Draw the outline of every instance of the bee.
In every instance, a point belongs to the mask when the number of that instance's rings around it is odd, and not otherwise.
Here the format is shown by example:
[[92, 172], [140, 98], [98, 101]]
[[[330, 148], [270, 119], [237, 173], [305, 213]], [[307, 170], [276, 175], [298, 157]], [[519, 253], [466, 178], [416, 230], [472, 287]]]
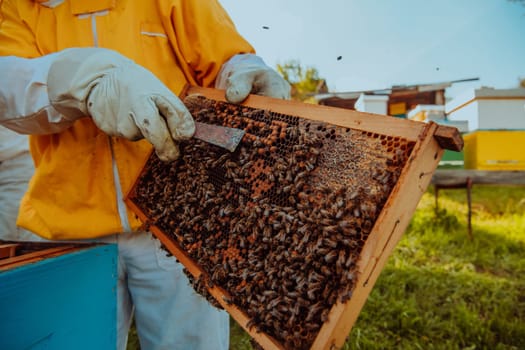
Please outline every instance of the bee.
[[363, 224], [363, 228], [365, 231], [369, 231], [372, 227], [373, 225], [371, 221], [372, 220], [367, 219], [365, 220], [364, 220]]
[[294, 324], [295, 320], [295, 316], [292, 312], [292, 314], [288, 320], [286, 324], [286, 325], [288, 328], [292, 328]]
[[311, 170], [315, 169], [315, 165], [309, 162], [305, 162], [305, 166], [307, 171], [313, 171]]
[[228, 305], [232, 305], [233, 304], [233, 300], [229, 297], [225, 296], [222, 296], [223, 301]]
[[276, 165], [276, 169], [280, 171], [285, 172], [287, 169], [287, 165], [282, 163], [277, 163]]
[[250, 160], [251, 161], [246, 162], [242, 167], [241, 169], [244, 171], [248, 170], [248, 168], [250, 168], [253, 164], [254, 162]]
[[311, 151], [309, 152], [315, 155], [319, 155], [320, 153], [321, 152], [317, 149], [313, 147], [310, 147], [309, 151]]
[[329, 226], [333, 225], [333, 220], [329, 218], [324, 218], [322, 219], [317, 223], [323, 226]]
[[275, 298], [266, 304], [266, 309], [269, 310], [276, 308], [277, 306], [281, 301], [282, 300], [278, 297]]
[[251, 318], [248, 322], [247, 321], [246, 328], [250, 330], [255, 327], [256, 327], [256, 322], [255, 318]]
[[305, 185], [305, 182], [302, 180], [297, 181], [296, 179], [295, 184], [295, 188], [296, 192], [298, 192], [302, 190]]
[[343, 293], [340, 295], [340, 299], [342, 303], [346, 303], [347, 301], [351, 299], [352, 295], [353, 294], [351, 290], [347, 289], [345, 289]]
[[335, 261], [336, 258], [337, 260], [337, 251], [333, 250], [324, 256], [324, 261], [325, 261], [330, 264], [331, 263]]
[[306, 171], [302, 171], [302, 172], [297, 173], [295, 179], [295, 183], [297, 184], [298, 182], [303, 180], [308, 174]]
[[311, 271], [307, 278], [309, 283], [321, 282], [323, 280], [323, 276], [314, 271]]
[[240, 178], [233, 178], [233, 181], [234, 183], [240, 185], [238, 184], [243, 184], [245, 182], [244, 179]]
[[[297, 209], [301, 212], [309, 209], [309, 206], [305, 204], [301, 203], [297, 203], [296, 205]], [[303, 221], [311, 221], [311, 219], [306, 219]]]
[[344, 231], [350, 229], [352, 225], [349, 221], [344, 220], [340, 220], [342, 221], [339, 221], [338, 226]]
[[298, 298], [299, 294], [300, 293], [294, 292], [288, 292], [287, 295], [290, 298], [294, 299]]
[[307, 297], [308, 299], [313, 301], [317, 299], [317, 293], [319, 292], [319, 288], [314, 288], [316, 289], [309, 289], [307, 292]]
[[384, 185], [386, 185], [390, 180], [390, 175], [388, 173], [384, 173], [386, 174], [379, 178], [378, 177], [379, 182]]
[[198, 215], [196, 216], [187, 223], [190, 225], [192, 225], [199, 221], [200, 221], [204, 218], [203, 217], [202, 215]]
[[329, 317], [329, 309], [324, 309], [321, 313], [321, 317], [320, 317], [322, 322], [324, 323], [328, 321]]
[[270, 315], [275, 318], [280, 320], [281, 318], [282, 320], [283, 316], [277, 309], [273, 309], [269, 312], [269, 316]]
[[245, 196], [249, 196], [250, 192], [250, 191], [243, 187], [239, 187], [239, 189], [238, 189], [241, 194]]
[[338, 209], [335, 213], [334, 217], [336, 217], [334, 218], [338, 220], [340, 219], [345, 215], [345, 211], [342, 209]]
[[285, 241], [286, 239], [286, 231], [280, 230], [278, 234], [275, 237], [276, 241], [281, 242], [281, 243]]
[[242, 235], [239, 239], [239, 247], [242, 248], [246, 248], [247, 246], [247, 239], [243, 236]]
[[[352, 254], [350, 254], [346, 260], [345, 265], [345, 266], [347, 269], [351, 266], [354, 261], [353, 256], [352, 258]], [[352, 277], [353, 279], [353, 276]]]
[[[326, 234], [333, 234], [337, 233], [338, 227], [337, 225], [331, 225], [323, 227], [323, 233]], [[335, 248], [336, 245], [337, 247], [337, 242], [328, 242], [329, 244], [329, 246], [333, 246]], [[325, 241], [327, 241], [326, 239]]]
[[344, 250], [340, 250], [338, 256], [336, 263], [336, 271], [339, 273], [343, 270], [346, 259], [345, 251]]

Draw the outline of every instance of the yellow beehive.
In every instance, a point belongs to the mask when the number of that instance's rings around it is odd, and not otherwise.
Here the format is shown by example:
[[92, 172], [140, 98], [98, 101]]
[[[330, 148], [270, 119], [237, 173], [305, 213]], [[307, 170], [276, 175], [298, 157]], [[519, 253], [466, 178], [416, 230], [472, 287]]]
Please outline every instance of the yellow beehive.
[[464, 152], [465, 169], [491, 170], [525, 170], [525, 130], [479, 130], [465, 135], [464, 136], [465, 145]]

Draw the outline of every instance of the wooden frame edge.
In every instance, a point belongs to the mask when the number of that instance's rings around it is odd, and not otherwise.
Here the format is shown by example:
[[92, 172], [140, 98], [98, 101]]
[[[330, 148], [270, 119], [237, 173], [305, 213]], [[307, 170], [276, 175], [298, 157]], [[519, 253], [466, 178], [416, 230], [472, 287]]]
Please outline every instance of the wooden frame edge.
[[[277, 99], [263, 96], [254, 95], [250, 95], [241, 105], [254, 108], [265, 109], [274, 112], [328, 123], [339, 126], [367, 132], [372, 132], [389, 136], [397, 136], [401, 135], [410, 141], [416, 141], [426, 123], [398, 118], [395, 127], [385, 127], [385, 118], [395, 118], [382, 115], [328, 106], [312, 104], [307, 104], [303, 102], [288, 100]], [[215, 89], [190, 86], [184, 89], [185, 96], [193, 94], [200, 94], [208, 98], [218, 101], [227, 102], [224, 96], [224, 91]]]
[[[404, 232], [421, 197], [427, 188], [444, 151], [441, 147], [445, 145], [450, 135], [454, 138], [456, 134], [452, 128], [442, 129], [439, 134], [437, 124], [398, 119], [394, 128], [388, 128], [383, 125], [385, 116], [377, 115], [332, 107], [312, 105], [305, 109], [305, 104], [300, 102], [271, 99], [272, 106], [268, 106], [269, 98], [251, 95], [242, 105], [269, 110], [278, 113], [298, 116], [305, 119], [317, 120], [348, 128], [405, 138], [417, 142], [370, 234], [360, 255], [360, 264], [355, 291], [351, 299], [344, 304], [336, 303], [330, 311], [328, 321], [324, 323], [311, 348], [316, 349], [330, 349], [341, 347], [354, 324], [388, 258]], [[282, 349], [282, 345], [266, 334], [257, 332], [247, 326], [249, 317], [236, 307], [228, 305], [228, 293], [220, 288], [207, 286], [208, 291], [217, 301], [239, 324], [253, 338], [266, 349]], [[133, 202], [129, 195], [134, 190], [137, 180], [126, 197], [126, 201], [140, 218], [168, 249], [188, 270], [197, 279], [203, 272], [190, 257], [151, 222]], [[201, 94], [207, 98], [225, 102], [224, 92], [220, 90], [187, 86], [180, 95]], [[398, 195], [413, 186], [417, 184], [415, 193], [404, 197]], [[393, 200], [402, 198], [394, 205]], [[326, 117], [334, 113], [336, 117]], [[372, 243], [371, 237], [377, 237]]]
[[[432, 175], [439, 162], [443, 151], [433, 136], [437, 126], [436, 124], [427, 124], [428, 126], [421, 136], [420, 142], [417, 143], [401, 175], [375, 224], [372, 232], [366, 242], [361, 253], [360, 266], [360, 271], [352, 298], [346, 304], [336, 303], [329, 314], [329, 320], [323, 326], [312, 347], [316, 349], [330, 349], [342, 347], [348, 335], [359, 315], [374, 285], [389, 257], [405, 231], [420, 200], [430, 183]], [[401, 198], [394, 206], [392, 202], [394, 198]], [[407, 196], [395, 195], [407, 191]]]

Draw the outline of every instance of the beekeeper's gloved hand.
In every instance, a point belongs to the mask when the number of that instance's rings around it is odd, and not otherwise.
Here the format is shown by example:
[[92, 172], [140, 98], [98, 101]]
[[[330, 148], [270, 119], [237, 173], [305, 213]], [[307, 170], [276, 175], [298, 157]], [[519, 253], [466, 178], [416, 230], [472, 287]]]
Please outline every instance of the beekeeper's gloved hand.
[[97, 48], [74, 48], [61, 51], [50, 67], [48, 78], [48, 91], [51, 104], [68, 119], [74, 120], [89, 115], [98, 127], [109, 135], [122, 137], [132, 140], [145, 138], [152, 143], [160, 159], [167, 161], [176, 159], [179, 155], [177, 142], [191, 137], [195, 130], [194, 120], [182, 101], [149, 71], [114, 51]]
[[224, 89], [227, 100], [232, 103], [239, 103], [248, 97], [249, 94], [254, 94], [283, 99], [289, 99], [291, 87], [277, 72], [265, 64], [261, 58], [253, 54], [240, 54], [234, 56], [222, 66], [216, 81], [215, 87], [219, 89]]

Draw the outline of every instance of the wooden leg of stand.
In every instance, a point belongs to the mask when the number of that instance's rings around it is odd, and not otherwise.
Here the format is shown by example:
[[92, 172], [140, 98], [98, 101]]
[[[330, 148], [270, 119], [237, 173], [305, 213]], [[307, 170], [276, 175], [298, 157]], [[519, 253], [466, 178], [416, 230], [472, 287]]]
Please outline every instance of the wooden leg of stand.
[[439, 185], [434, 185], [435, 191], [435, 211], [436, 217], [439, 213], [438, 201], [439, 189]]
[[466, 185], [467, 191], [468, 212], [468, 234], [470, 239], [472, 240], [473, 238], [471, 220], [472, 222], [472, 212], [471, 197], [472, 179], [469, 177], [467, 177]]

